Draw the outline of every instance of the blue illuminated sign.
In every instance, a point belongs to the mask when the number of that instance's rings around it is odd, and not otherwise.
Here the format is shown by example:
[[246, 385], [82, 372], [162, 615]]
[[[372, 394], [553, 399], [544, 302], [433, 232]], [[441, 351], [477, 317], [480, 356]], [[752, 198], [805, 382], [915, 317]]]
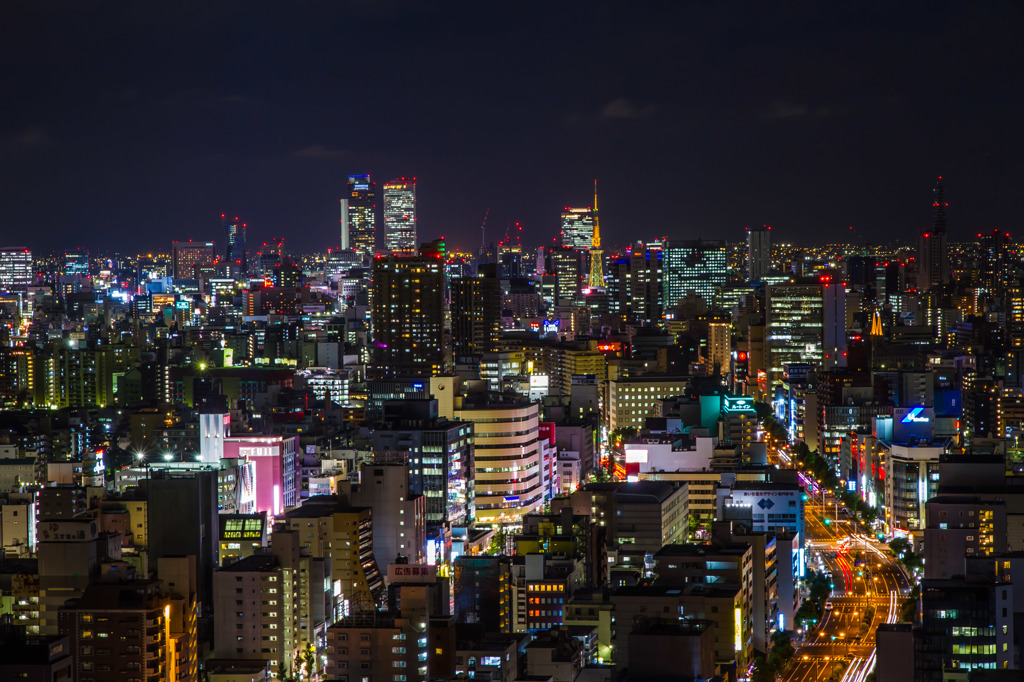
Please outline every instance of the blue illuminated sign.
[[930, 419], [925, 416], [919, 416], [925, 408], [923, 407], [913, 407], [903, 418], [901, 423], [927, 423]]

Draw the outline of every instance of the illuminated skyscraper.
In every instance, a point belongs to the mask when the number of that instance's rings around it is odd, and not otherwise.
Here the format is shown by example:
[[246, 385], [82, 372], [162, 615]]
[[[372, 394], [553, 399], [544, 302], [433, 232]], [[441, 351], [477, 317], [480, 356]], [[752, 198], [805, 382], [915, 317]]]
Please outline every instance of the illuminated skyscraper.
[[766, 327], [765, 336], [769, 389], [770, 396], [782, 379], [784, 368], [786, 364], [805, 363], [820, 367], [823, 355], [824, 303], [824, 286], [820, 283], [806, 284], [785, 284], [769, 285], [766, 289]]
[[377, 204], [376, 185], [372, 180], [370, 175], [349, 175], [346, 197], [342, 200], [341, 213], [341, 248], [355, 250], [361, 257], [368, 258], [374, 254]]
[[919, 291], [927, 291], [948, 284], [950, 276], [949, 258], [946, 237], [946, 221], [945, 210], [948, 206], [944, 199], [944, 187], [940, 175], [934, 189], [934, 217], [932, 229], [922, 233], [919, 240], [917, 264], [917, 287]]
[[190, 240], [186, 242], [172, 241], [172, 250], [173, 275], [175, 279], [191, 279], [196, 277], [196, 267], [208, 267], [213, 264], [215, 257], [215, 247], [213, 242], [195, 242]]
[[234, 271], [245, 276], [249, 272], [246, 251], [246, 238], [247, 224], [241, 223], [237, 216], [233, 220], [227, 219], [222, 213], [222, 217], [225, 221], [224, 227], [227, 235], [226, 260]]
[[574, 302], [579, 298], [581, 289], [585, 279], [584, 251], [564, 247], [552, 251], [551, 260], [557, 279], [556, 302]]
[[562, 225], [561, 232], [561, 244], [565, 247], [581, 250], [589, 250], [593, 243], [595, 215], [591, 207], [583, 208], [575, 208], [565, 207], [561, 216]]
[[668, 241], [664, 248], [663, 275], [664, 306], [666, 311], [673, 308], [692, 291], [708, 305], [713, 305], [726, 281], [727, 272], [725, 243], [719, 241], [694, 240], [696, 241]]
[[389, 253], [411, 255], [416, 253], [417, 229], [416, 184], [415, 178], [398, 178], [384, 185], [384, 211], [385, 245]]
[[495, 350], [501, 327], [502, 300], [501, 281], [494, 276], [494, 266], [482, 267], [481, 271], [488, 270], [477, 277], [461, 277], [451, 279], [451, 311], [454, 354], [456, 358], [466, 355], [489, 353]]
[[0, 247], [0, 291], [5, 292], [23, 290], [34, 282], [31, 251], [25, 247]]
[[376, 377], [429, 376], [442, 373], [445, 363], [444, 315], [444, 262], [438, 258], [389, 256], [376, 258], [373, 262], [372, 278], [373, 372]]
[[763, 225], [759, 227], [747, 227], [747, 256], [746, 260], [747, 270], [747, 281], [752, 282], [758, 282], [771, 271], [770, 252], [770, 226]]

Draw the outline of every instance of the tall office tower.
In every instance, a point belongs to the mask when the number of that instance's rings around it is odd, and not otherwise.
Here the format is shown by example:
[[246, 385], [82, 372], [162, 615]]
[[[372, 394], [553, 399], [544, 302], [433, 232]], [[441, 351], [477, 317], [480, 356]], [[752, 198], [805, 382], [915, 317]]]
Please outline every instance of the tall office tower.
[[384, 220], [386, 249], [392, 254], [412, 255], [416, 253], [417, 235], [416, 178], [399, 178], [384, 184]]
[[551, 252], [551, 261], [556, 277], [556, 291], [554, 304], [563, 301], [574, 302], [580, 297], [580, 291], [585, 280], [584, 255], [583, 251], [564, 246]]
[[845, 283], [835, 281], [827, 275], [823, 281], [823, 324], [824, 368], [829, 369], [847, 367], [847, 343], [846, 324], [847, 314], [846, 297], [847, 293]]
[[666, 310], [675, 308], [679, 300], [683, 299], [692, 291], [708, 305], [713, 305], [726, 281], [727, 274], [726, 261], [726, 250], [724, 242], [718, 241], [692, 240], [694, 241], [667, 241], [664, 247], [663, 274], [664, 306]]
[[195, 242], [190, 240], [186, 242], [172, 241], [172, 252], [173, 276], [176, 279], [192, 279], [197, 277], [196, 268], [211, 267], [215, 259], [215, 247], [213, 242]]
[[933, 202], [934, 216], [932, 228], [922, 233], [919, 240], [917, 263], [917, 286], [919, 291], [928, 291], [949, 283], [950, 276], [949, 257], [947, 245], [945, 210], [948, 206], [944, 199], [944, 186], [940, 175], [934, 189], [935, 198]]
[[979, 260], [978, 266], [980, 282], [989, 294], [1000, 296], [1004, 293], [1014, 273], [1011, 263], [1011, 242], [1009, 233], [1002, 232], [997, 229], [986, 235], [979, 234], [978, 256]]
[[489, 270], [476, 277], [451, 278], [451, 303], [453, 354], [456, 358], [466, 355], [478, 355], [495, 350], [501, 326], [502, 302], [501, 283], [494, 275], [494, 267], [481, 266], [481, 271]]
[[664, 311], [664, 258], [663, 243], [655, 241], [633, 249], [631, 256], [631, 267], [632, 275], [628, 284], [632, 319], [641, 324], [657, 324], [661, 321]]
[[25, 289], [34, 282], [31, 251], [25, 247], [0, 247], [0, 292], [7, 292]]
[[238, 274], [246, 275], [249, 271], [247, 259], [246, 244], [246, 238], [247, 224], [241, 223], [237, 217], [232, 220], [228, 219], [222, 214], [221, 218], [225, 220], [224, 227], [226, 233], [227, 243], [225, 259]]
[[605, 288], [604, 267], [599, 227], [599, 219], [597, 193], [597, 182], [595, 178], [594, 185], [593, 232], [590, 253], [590, 272], [588, 284], [592, 288]]
[[443, 372], [446, 360], [444, 330], [444, 284], [443, 261], [433, 258], [389, 256], [374, 259], [372, 273], [372, 291], [373, 361], [370, 373], [377, 378], [404, 376], [430, 376]]
[[89, 253], [81, 250], [65, 253], [65, 264], [63, 274], [73, 276], [87, 276], [89, 273]]
[[475, 456], [473, 460], [472, 479], [475, 486], [476, 522], [482, 525], [520, 525], [523, 515], [537, 511], [544, 503], [544, 491], [538, 416], [538, 404], [505, 395], [493, 399], [486, 394], [476, 394], [465, 397], [462, 406], [454, 411], [454, 416], [460, 420], [474, 423]]
[[370, 175], [350, 175], [348, 181], [346, 197], [342, 201], [342, 249], [351, 249], [364, 258], [372, 257], [375, 249], [377, 203], [377, 188]]
[[782, 382], [784, 368], [786, 364], [806, 363], [818, 366], [823, 358], [823, 288], [820, 283], [810, 284], [787, 284], [769, 285], [766, 289], [766, 323], [765, 340], [767, 356], [769, 395], [774, 395], [774, 389]]
[[747, 249], [746, 260], [747, 278], [748, 282], [759, 282], [771, 271], [770, 226], [763, 225], [759, 227], [746, 227]]
[[595, 215], [594, 210], [589, 207], [583, 208], [577, 208], [565, 207], [561, 215], [561, 245], [568, 248], [582, 250], [589, 250], [593, 244]]

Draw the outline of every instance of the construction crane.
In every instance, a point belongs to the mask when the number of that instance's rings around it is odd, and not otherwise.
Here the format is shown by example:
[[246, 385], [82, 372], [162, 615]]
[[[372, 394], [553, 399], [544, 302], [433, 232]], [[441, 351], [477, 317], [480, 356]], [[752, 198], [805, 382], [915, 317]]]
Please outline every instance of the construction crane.
[[484, 216], [480, 226], [481, 232], [482, 241], [481, 248], [481, 253], [486, 252], [487, 244], [486, 246], [485, 229], [486, 224], [489, 214], [489, 208], [487, 208]]

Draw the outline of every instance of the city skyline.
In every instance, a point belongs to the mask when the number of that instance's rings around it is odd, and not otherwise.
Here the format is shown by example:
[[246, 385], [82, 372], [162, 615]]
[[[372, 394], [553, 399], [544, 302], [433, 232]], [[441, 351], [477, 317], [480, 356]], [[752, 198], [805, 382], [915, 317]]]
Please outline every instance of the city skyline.
[[[560, 207], [589, 204], [591, 178], [601, 178], [604, 241], [616, 245], [638, 232], [683, 239], [726, 237], [750, 225], [773, 224], [785, 240], [840, 239], [850, 224], [873, 242], [895, 235], [912, 244], [931, 216], [922, 207], [934, 176], [948, 177], [951, 242], [993, 227], [1014, 232], [1018, 221], [1012, 189], [1024, 180], [1013, 161], [1024, 147], [1016, 122], [1021, 102], [1017, 89], [1005, 86], [1004, 66], [1022, 61], [1012, 29], [1020, 13], [1012, 4], [986, 8], [910, 3], [883, 10], [804, 7], [728, 9], [684, 6], [622, 15], [605, 4], [546, 8], [544, 24], [528, 11], [506, 16], [487, 9], [430, 9], [396, 2], [374, 11], [317, 5], [274, 15], [263, 4], [226, 4], [197, 14], [147, 6], [123, 18], [112, 9], [20, 7], [6, 20], [0, 58], [11, 75], [3, 89], [7, 114], [0, 122], [0, 178], [7, 190], [0, 202], [0, 232], [27, 235], [32, 249], [80, 243], [136, 251], [155, 248], [157, 233], [176, 239], [208, 239], [219, 213], [245, 215], [255, 244], [284, 233], [299, 252], [323, 250], [336, 243], [337, 208], [350, 173], [419, 177], [422, 242], [444, 234], [452, 244], [477, 245], [481, 217], [490, 208], [490, 224], [497, 235], [509, 221], [523, 224], [526, 243], [545, 243], [557, 234]], [[383, 88], [408, 74], [409, 89], [399, 94]], [[595, 59], [584, 46], [603, 45]]]

